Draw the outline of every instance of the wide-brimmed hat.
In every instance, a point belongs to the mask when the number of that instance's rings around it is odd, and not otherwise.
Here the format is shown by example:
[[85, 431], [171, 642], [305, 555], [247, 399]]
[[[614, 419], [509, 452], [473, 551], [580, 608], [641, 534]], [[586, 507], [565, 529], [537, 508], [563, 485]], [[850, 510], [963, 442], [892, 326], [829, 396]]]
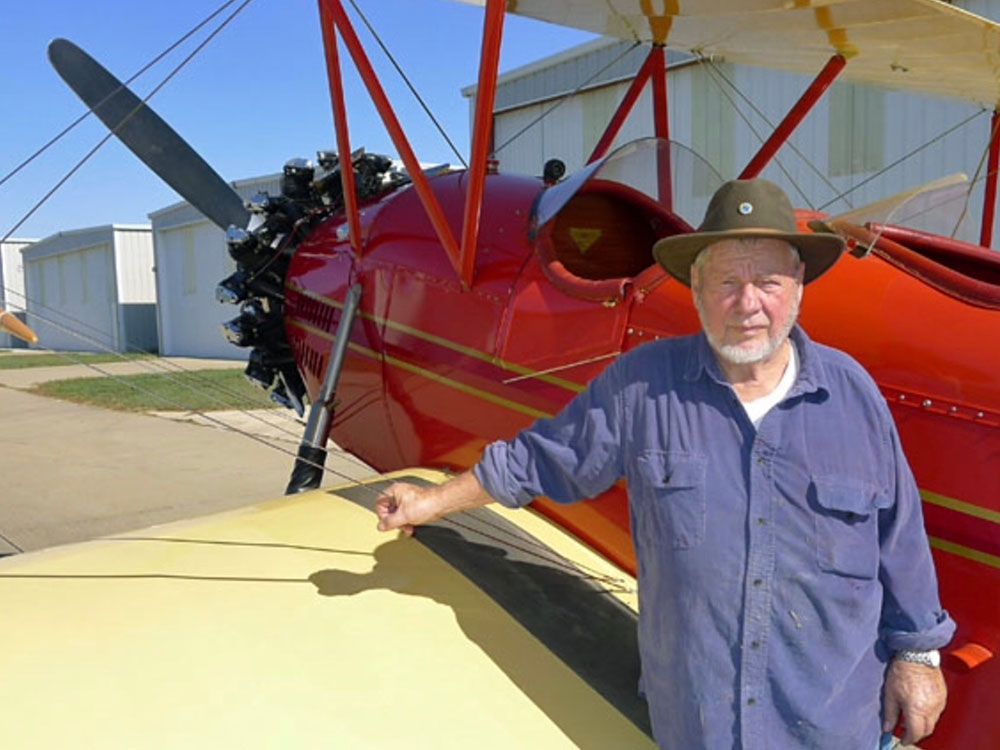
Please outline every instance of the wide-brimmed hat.
[[808, 284], [830, 269], [840, 256], [844, 248], [844, 241], [840, 236], [830, 233], [799, 232], [791, 202], [782, 189], [766, 179], [748, 180], [735, 180], [724, 183], [711, 198], [703, 221], [695, 232], [667, 237], [656, 242], [653, 248], [653, 255], [666, 271], [687, 286], [691, 285], [691, 266], [698, 254], [709, 245], [723, 240], [745, 238], [769, 238], [787, 241], [797, 249], [805, 266], [803, 282]]

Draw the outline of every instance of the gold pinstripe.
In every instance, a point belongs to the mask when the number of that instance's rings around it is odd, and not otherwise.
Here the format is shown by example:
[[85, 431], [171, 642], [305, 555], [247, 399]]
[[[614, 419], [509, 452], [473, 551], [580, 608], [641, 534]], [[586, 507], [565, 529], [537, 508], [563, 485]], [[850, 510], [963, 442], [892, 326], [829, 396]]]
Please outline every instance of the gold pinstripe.
[[[506, 361], [494, 356], [396, 321], [359, 311], [360, 316], [373, 322], [429, 342], [519, 375], [528, 377], [577, 393], [582, 392], [586, 386], [548, 374], [543, 374], [520, 365]], [[319, 294], [294, 286], [289, 287], [295, 291], [312, 300], [339, 310], [344, 307], [341, 303]]]
[[995, 568], [1000, 569], [1000, 557], [955, 543], [950, 541], [934, 537], [929, 537], [931, 547]]
[[[350, 342], [347, 347], [352, 351], [375, 360], [381, 359], [393, 366], [421, 376], [445, 386], [459, 391], [480, 399], [526, 415], [536, 419], [550, 417], [549, 413], [474, 387], [389, 355], [382, 355], [366, 347]], [[290, 321], [291, 325], [330, 341], [334, 338], [331, 334], [299, 321]]]
[[1000, 513], [992, 510], [941, 495], [925, 490], [921, 490], [921, 496], [925, 502], [967, 515], [996, 524], [1000, 524]]

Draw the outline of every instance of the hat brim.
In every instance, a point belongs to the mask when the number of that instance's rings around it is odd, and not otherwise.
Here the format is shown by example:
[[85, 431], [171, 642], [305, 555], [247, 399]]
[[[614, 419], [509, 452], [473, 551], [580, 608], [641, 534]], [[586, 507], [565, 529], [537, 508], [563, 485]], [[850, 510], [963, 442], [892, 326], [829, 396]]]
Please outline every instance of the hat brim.
[[691, 286], [691, 267], [698, 254], [709, 245], [726, 240], [747, 238], [784, 240], [796, 248], [805, 266], [802, 284], [807, 284], [818, 278], [832, 267], [843, 253], [845, 242], [839, 235], [828, 233], [784, 233], [763, 228], [733, 230], [714, 232], [697, 232], [675, 235], [661, 239], [654, 244], [652, 253], [655, 259], [669, 274], [686, 286]]

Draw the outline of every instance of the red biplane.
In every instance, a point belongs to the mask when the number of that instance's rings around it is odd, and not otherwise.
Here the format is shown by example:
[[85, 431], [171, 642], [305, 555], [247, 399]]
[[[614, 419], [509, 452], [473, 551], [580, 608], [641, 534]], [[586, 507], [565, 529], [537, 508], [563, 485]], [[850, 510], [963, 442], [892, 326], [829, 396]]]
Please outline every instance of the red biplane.
[[[82, 51], [62, 40], [49, 49], [55, 68], [123, 141], [184, 197], [225, 230], [238, 271], [220, 284], [219, 298], [241, 305], [226, 334], [238, 345], [253, 347], [247, 374], [292, 406], [311, 403], [309, 423], [288, 492], [319, 486], [326, 435], [383, 472], [418, 466], [457, 470], [474, 464], [483, 446], [561, 408], [617, 355], [650, 340], [692, 333], [699, 325], [688, 291], [655, 265], [649, 252], [657, 238], [690, 230], [697, 217], [674, 209], [691, 199], [678, 179], [681, 150], [669, 143], [665, 48], [817, 75], [793, 108], [737, 177], [758, 176], [836, 78], [956, 98], [996, 109], [1000, 92], [994, 61], [1000, 26], [936, 0], [788, 2], [769, 0], [695, 3], [587, 0], [479, 0], [485, 11], [470, 168], [422, 171], [340, 0], [319, 0], [338, 147], [313, 164], [291, 161], [284, 169], [282, 194], [244, 202], [144, 105]], [[801, 320], [812, 337], [852, 353], [874, 375], [892, 410], [920, 487], [945, 605], [960, 625], [945, 662], [951, 697], [948, 710], [926, 748], [993, 748], [1000, 733], [1000, 497], [1000, 349], [1000, 256], [990, 250], [1000, 157], [1000, 115], [993, 115], [980, 246], [886, 222], [864, 221], [864, 210], [839, 218], [803, 210], [802, 227], [824, 225], [847, 236], [852, 252], [806, 293]], [[554, 162], [537, 178], [499, 173], [490, 158], [493, 102], [504, 13], [515, 13], [646, 44], [649, 55], [585, 168], [565, 180]], [[540, 499], [535, 508], [622, 571], [635, 574], [624, 485], [591, 502], [565, 508]], [[347, 126], [339, 49], [349, 52], [397, 147], [405, 171], [386, 158], [354, 150]], [[537, 704], [574, 744], [593, 747], [629, 746], [643, 721], [605, 686], [597, 691], [632, 722], [617, 741], [571, 722], [547, 699]], [[654, 136], [610, 150], [623, 122], [647, 84], [654, 95]], [[421, 537], [501, 601], [500, 584], [475, 578], [473, 552], [428, 529]], [[327, 571], [312, 583], [342, 592], [350, 573]], [[393, 562], [378, 539], [364, 536], [384, 575]], [[478, 517], [479, 533], [494, 524], [506, 534], [519, 522], [505, 515], [502, 521]], [[297, 514], [316, 507], [311, 495], [285, 502]], [[387, 587], [411, 594], [415, 585], [394, 579]], [[889, 200], [891, 207], [928, 193], [917, 191]], [[262, 517], [278, 513], [277, 503], [261, 509]], [[512, 546], [539, 544], [528, 536]]]

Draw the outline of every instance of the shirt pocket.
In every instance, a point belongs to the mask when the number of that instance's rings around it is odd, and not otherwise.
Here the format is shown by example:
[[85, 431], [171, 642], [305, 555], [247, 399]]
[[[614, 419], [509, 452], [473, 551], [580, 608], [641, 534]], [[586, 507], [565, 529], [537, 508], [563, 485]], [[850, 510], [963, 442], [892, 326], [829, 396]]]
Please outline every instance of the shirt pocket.
[[690, 549], [700, 544], [704, 540], [706, 520], [705, 483], [707, 459], [701, 455], [672, 451], [643, 451], [636, 462], [641, 500], [654, 526], [655, 539], [649, 540], [655, 543], [668, 542], [673, 549]]
[[814, 501], [815, 545], [818, 565], [821, 571], [855, 578], [872, 579], [878, 575], [879, 554], [878, 510], [886, 506], [876, 485], [846, 476], [813, 477], [810, 489]]

